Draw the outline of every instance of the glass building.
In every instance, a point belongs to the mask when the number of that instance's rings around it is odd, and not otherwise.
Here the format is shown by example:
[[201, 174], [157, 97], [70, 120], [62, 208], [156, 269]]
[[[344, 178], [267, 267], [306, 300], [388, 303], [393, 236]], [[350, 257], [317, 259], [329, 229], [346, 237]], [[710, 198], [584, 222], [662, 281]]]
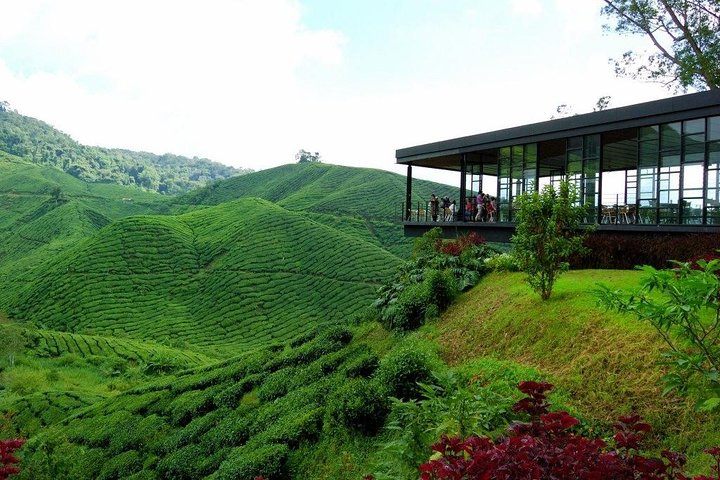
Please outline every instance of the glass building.
[[576, 185], [582, 203], [588, 207], [587, 223], [599, 223], [601, 229], [657, 231], [720, 231], [720, 91], [708, 91], [629, 106], [400, 149], [396, 151], [397, 163], [407, 165], [408, 183], [403, 209], [405, 227], [429, 223], [414, 213], [415, 205], [428, 199], [414, 199], [412, 193], [412, 168], [422, 167], [456, 171], [459, 175], [459, 208], [455, 219], [464, 219], [470, 228], [475, 218], [465, 214], [466, 201], [483, 192], [495, 197], [495, 228], [511, 226], [513, 221], [513, 199], [523, 192], [568, 178]]

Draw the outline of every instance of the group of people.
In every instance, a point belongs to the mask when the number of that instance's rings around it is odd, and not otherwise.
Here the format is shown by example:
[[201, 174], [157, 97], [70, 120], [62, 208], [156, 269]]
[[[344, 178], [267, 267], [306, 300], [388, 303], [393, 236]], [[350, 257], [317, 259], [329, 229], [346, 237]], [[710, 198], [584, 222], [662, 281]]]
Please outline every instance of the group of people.
[[[496, 198], [480, 191], [477, 196], [467, 198], [464, 214], [466, 221], [494, 222], [497, 210]], [[430, 200], [430, 214], [433, 221], [455, 221], [457, 210], [456, 201], [452, 200], [447, 196], [441, 198], [432, 193]]]

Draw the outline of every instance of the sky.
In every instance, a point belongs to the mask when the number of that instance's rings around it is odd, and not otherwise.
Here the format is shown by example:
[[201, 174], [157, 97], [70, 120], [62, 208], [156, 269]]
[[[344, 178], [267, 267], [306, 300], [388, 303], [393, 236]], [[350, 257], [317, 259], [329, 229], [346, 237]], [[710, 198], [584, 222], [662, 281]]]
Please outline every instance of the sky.
[[[602, 0], [139, 0], [0, 0], [0, 98], [23, 114], [39, 118], [85, 144], [209, 158], [229, 165], [259, 170], [293, 162], [300, 148], [321, 154], [324, 163], [377, 168], [403, 173], [405, 168], [395, 165], [395, 149], [550, 119], [560, 104], [570, 105], [576, 114], [591, 111], [600, 96], [611, 96], [611, 108], [672, 96], [672, 92], [659, 85], [616, 78], [608, 59], [631, 49], [647, 49], [647, 40], [603, 31]], [[415, 177], [441, 180], [433, 170], [414, 169]]]

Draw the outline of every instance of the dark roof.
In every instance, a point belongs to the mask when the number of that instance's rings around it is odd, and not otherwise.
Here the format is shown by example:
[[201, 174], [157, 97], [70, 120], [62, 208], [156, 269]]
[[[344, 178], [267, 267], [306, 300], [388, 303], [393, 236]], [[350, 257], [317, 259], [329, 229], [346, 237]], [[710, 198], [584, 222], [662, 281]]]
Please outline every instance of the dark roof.
[[[434, 159], [447, 162], [463, 153], [474, 152], [506, 146], [523, 144], [568, 137], [598, 133], [619, 129], [651, 125], [707, 116], [720, 115], [720, 90], [706, 91], [596, 112], [505, 129], [400, 149], [396, 151], [397, 162], [402, 164], [415, 163], [419, 160]], [[429, 162], [417, 162], [426, 166], [434, 166]]]

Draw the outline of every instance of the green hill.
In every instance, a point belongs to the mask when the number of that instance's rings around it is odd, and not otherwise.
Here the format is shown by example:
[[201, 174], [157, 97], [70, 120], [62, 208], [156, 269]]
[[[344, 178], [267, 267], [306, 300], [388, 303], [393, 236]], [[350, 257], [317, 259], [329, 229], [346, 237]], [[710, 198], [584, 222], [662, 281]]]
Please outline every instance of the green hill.
[[56, 169], [31, 164], [9, 155], [0, 152], [0, 278], [16, 278], [20, 276], [33, 276], [44, 262], [87, 237], [114, 220], [139, 213], [159, 213], [167, 210], [167, 197], [139, 189], [110, 184], [91, 184], [77, 179]]
[[[318, 213], [395, 221], [401, 220], [402, 204], [405, 200], [406, 178], [401, 175], [375, 169], [349, 167], [317, 163], [300, 163], [286, 165], [218, 182], [179, 197], [177, 202], [198, 205], [213, 205], [244, 197], [259, 197], [273, 202], [289, 210], [302, 210]], [[432, 192], [458, 199], [458, 189], [447, 185], [415, 179], [413, 183], [413, 205], [417, 202], [426, 203]]]
[[136, 216], [117, 221], [44, 267], [43, 275], [24, 284], [10, 284], [0, 308], [6, 307], [11, 317], [51, 329], [193, 344], [205, 347], [248, 348], [287, 339], [322, 323], [345, 322], [368, 306], [379, 283], [391, 274], [399, 259], [381, 248], [306, 218], [304, 214], [291, 212], [264, 200], [244, 199], [176, 216]]
[[196, 157], [191, 159], [186, 157], [168, 154], [162, 155], [118, 149], [111, 149], [81, 145], [66, 134], [39, 120], [21, 115], [5, 106], [4, 102], [0, 102], [0, 151], [10, 154], [36, 164], [54, 167], [85, 181], [133, 185], [147, 189], [170, 194], [188, 191], [213, 181], [250, 172], [246, 169], [239, 169]]

